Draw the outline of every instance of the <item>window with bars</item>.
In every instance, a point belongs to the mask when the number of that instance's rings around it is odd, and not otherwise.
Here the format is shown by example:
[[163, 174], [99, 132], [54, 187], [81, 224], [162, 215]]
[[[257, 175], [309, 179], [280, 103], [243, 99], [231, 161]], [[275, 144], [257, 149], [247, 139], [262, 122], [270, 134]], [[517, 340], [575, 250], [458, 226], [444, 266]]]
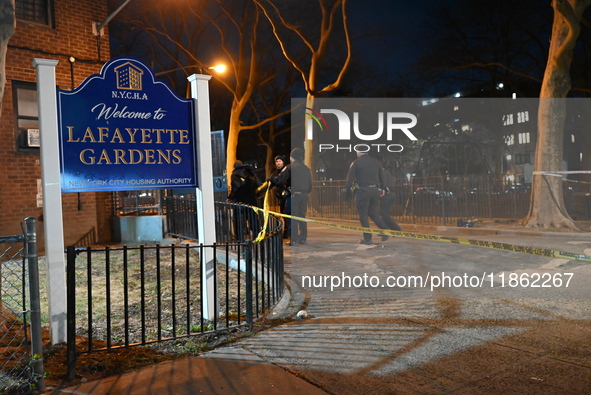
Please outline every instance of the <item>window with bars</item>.
[[51, 26], [53, 25], [52, 14], [52, 0], [15, 0], [16, 12], [16, 18], [22, 20], [41, 24]]

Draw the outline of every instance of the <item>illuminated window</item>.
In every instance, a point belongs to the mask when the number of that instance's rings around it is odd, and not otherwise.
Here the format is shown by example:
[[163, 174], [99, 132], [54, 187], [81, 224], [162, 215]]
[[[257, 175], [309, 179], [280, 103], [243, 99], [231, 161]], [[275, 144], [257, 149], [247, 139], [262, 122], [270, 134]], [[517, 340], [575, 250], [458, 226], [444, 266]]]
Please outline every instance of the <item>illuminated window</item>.
[[571, 142], [574, 143], [575, 143], [575, 135], [573, 134], [571, 134]]
[[518, 136], [518, 143], [521, 144], [525, 144], [530, 143], [530, 134], [529, 132], [525, 132], [523, 133], [519, 133]]
[[517, 115], [517, 122], [520, 123], [524, 123], [529, 121], [529, 113], [528, 111], [524, 111], [522, 112], [518, 112]]
[[504, 126], [512, 125], [514, 123], [513, 120], [513, 114], [506, 114], [508, 115], [503, 115], [502, 119], [503, 123], [503, 127]]
[[514, 135], [508, 135], [510, 136], [505, 136], [505, 141], [506, 145], [513, 145], [514, 143]]

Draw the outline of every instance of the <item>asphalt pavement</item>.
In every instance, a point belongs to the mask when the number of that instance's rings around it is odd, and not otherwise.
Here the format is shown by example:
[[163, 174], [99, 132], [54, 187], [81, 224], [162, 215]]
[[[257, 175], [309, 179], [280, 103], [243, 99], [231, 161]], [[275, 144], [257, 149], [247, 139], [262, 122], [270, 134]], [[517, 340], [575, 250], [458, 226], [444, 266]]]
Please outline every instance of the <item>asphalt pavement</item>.
[[[443, 242], [396, 237], [370, 245], [360, 245], [361, 233], [311, 224], [307, 245], [286, 247], [287, 293], [270, 316], [276, 318], [302, 316], [200, 356], [186, 358], [52, 392], [58, 394], [313, 394], [318, 393], [341, 394], [410, 394], [473, 393], [591, 394], [591, 293], [588, 286], [591, 279], [591, 263]], [[591, 233], [544, 232], [526, 231], [515, 225], [476, 226], [472, 228], [402, 225], [403, 230], [425, 234], [449, 236], [591, 255]]]

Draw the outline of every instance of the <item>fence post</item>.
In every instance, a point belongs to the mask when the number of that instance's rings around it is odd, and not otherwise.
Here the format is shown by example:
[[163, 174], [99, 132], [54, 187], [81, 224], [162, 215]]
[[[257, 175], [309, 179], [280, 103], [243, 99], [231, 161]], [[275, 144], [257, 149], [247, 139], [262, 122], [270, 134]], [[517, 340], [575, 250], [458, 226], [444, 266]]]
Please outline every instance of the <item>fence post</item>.
[[32, 217], [25, 218], [26, 230], [25, 240], [26, 242], [26, 255], [28, 263], [29, 279], [30, 306], [31, 326], [32, 360], [32, 371], [33, 381], [38, 391], [42, 391], [45, 387], [44, 380], [43, 353], [41, 322], [40, 294], [39, 285], [38, 252], [36, 228], [36, 218]]
[[443, 176], [440, 176], [441, 193], [442, 211], [442, 225], [445, 226], [447, 225], [446, 214], [445, 205], [446, 207], [446, 192], [447, 188], [446, 181]]
[[[67, 375], [68, 379], [73, 379], [75, 376], [75, 371], [77, 355], [76, 354], [76, 333], [75, 329], [76, 325], [75, 319], [76, 315], [75, 302], [75, 266], [76, 254], [75, 247], [71, 246], [67, 246], [67, 253], [66, 275], [67, 291], [67, 318], [66, 322], [67, 328]], [[92, 338], [90, 333], [89, 336], [89, 341], [92, 345]]]
[[[246, 320], [249, 327], [252, 331], [253, 317], [253, 312], [252, 303], [253, 299], [252, 294], [253, 287], [252, 262], [252, 250], [253, 244], [249, 239], [246, 246], [246, 258], [245, 256], [246, 264], [245, 270], [246, 272]], [[240, 312], [237, 313], [240, 314]]]

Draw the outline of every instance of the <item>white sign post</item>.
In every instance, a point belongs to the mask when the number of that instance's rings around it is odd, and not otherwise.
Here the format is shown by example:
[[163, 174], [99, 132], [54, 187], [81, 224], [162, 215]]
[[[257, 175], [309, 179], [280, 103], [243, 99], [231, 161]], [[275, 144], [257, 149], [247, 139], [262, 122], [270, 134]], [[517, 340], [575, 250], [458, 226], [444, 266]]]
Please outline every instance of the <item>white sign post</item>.
[[[200, 243], [209, 246], [216, 243], [215, 218], [213, 174], [211, 140], [211, 132], [209, 98], [209, 75], [194, 74], [188, 77], [191, 87], [191, 97], [196, 99], [196, 123], [198, 151], [198, 170], [199, 188], [196, 188], [198, 237]], [[217, 294], [213, 274], [217, 263], [213, 261], [213, 248], [203, 248], [203, 266], [202, 271], [205, 275], [205, 279], [201, 293], [205, 319], [212, 319], [218, 315], [213, 306]]]
[[37, 81], [40, 129], [40, 152], [43, 188], [43, 219], [45, 242], [45, 253], [47, 268], [48, 296], [51, 343], [56, 344], [66, 341], [66, 294], [63, 228], [59, 148], [58, 139], [57, 104], [55, 69], [58, 60], [34, 59], [33, 64], [37, 72]]

